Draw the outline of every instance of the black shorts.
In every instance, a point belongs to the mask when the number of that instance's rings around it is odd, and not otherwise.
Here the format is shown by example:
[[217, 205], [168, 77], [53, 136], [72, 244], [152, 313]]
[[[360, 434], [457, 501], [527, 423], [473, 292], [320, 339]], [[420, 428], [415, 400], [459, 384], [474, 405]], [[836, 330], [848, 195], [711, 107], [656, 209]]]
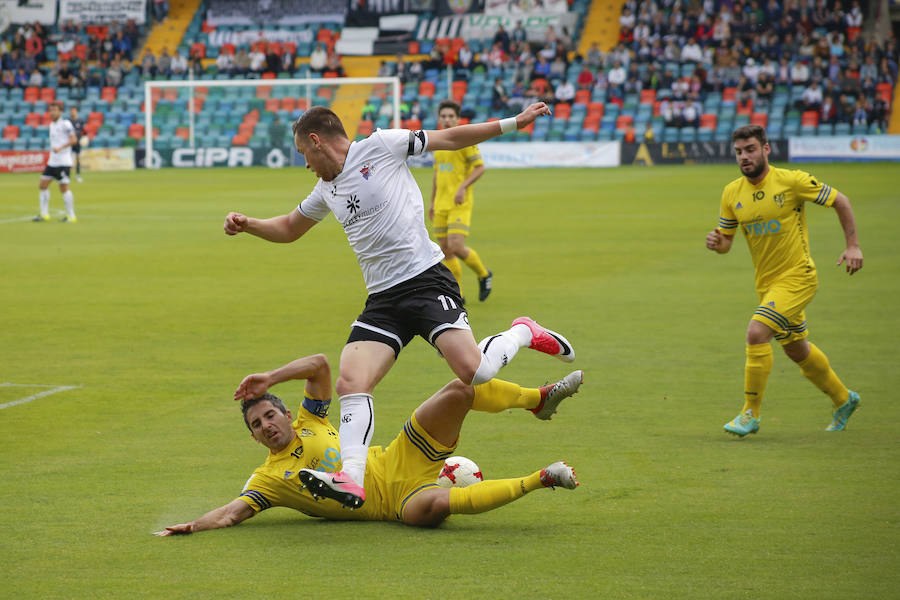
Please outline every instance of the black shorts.
[[396, 358], [402, 350], [417, 334], [433, 345], [440, 334], [449, 329], [469, 329], [468, 316], [463, 306], [458, 285], [450, 271], [443, 264], [439, 263], [416, 276], [384, 291], [369, 295], [364, 310], [353, 324], [348, 342], [361, 341], [377, 341], [392, 346]]
[[81, 148], [80, 144], [74, 144], [76, 145], [72, 146], [72, 152], [77, 155], [78, 154], [80, 153]]
[[56, 179], [61, 184], [70, 184], [70, 166], [51, 166], [47, 165], [42, 173], [42, 177]]

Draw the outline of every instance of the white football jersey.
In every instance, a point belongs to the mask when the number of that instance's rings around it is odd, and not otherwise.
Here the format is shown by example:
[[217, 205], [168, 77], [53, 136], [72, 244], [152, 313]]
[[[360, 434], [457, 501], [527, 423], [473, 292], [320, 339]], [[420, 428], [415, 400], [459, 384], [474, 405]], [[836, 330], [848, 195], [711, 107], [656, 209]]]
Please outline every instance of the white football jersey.
[[422, 194], [406, 163], [407, 156], [423, 154], [427, 145], [427, 136], [424, 131], [392, 130], [378, 130], [366, 139], [351, 144], [342, 171], [334, 180], [327, 182], [320, 179], [311, 193], [297, 208], [303, 215], [319, 222], [331, 212], [342, 226], [360, 265], [369, 294], [380, 292], [415, 276], [441, 261], [444, 256], [439, 246], [430, 239], [424, 221], [424, 206]]
[[67, 146], [60, 152], [54, 152], [52, 148], [57, 148], [70, 142], [70, 136], [75, 134], [74, 128], [71, 122], [67, 119], [61, 117], [55, 121], [52, 121], [49, 126], [50, 154], [47, 165], [56, 167], [67, 166], [71, 167], [73, 163], [72, 152], [71, 146]]

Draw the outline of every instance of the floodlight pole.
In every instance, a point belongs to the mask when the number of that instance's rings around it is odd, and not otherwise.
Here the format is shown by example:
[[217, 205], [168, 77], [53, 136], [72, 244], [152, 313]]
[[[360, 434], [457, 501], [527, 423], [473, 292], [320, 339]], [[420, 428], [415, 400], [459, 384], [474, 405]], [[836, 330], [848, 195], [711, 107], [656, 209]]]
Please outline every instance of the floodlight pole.
[[144, 164], [145, 168], [160, 168], [153, 165], [153, 138], [151, 124], [153, 103], [152, 102], [152, 89], [157, 88], [173, 88], [188, 87], [190, 91], [189, 100], [189, 117], [191, 146], [194, 142], [194, 130], [193, 89], [199, 87], [272, 87], [278, 85], [307, 85], [307, 106], [311, 105], [311, 86], [353, 84], [391, 84], [393, 89], [394, 109], [394, 127], [399, 128], [401, 124], [399, 106], [401, 95], [401, 83], [398, 77], [355, 77], [316, 79], [271, 79], [249, 80], [195, 80], [191, 74], [190, 80], [182, 81], [144, 81], [145, 157]]

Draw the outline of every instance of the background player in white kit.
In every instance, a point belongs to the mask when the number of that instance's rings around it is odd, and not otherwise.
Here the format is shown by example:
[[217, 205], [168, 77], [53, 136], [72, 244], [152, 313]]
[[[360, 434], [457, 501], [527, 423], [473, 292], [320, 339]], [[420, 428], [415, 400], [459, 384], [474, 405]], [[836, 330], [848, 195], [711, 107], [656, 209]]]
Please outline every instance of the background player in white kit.
[[514, 118], [435, 131], [380, 130], [360, 142], [350, 142], [337, 115], [323, 106], [310, 108], [293, 125], [295, 145], [320, 181], [298, 208], [285, 215], [259, 220], [234, 212], [228, 214], [224, 227], [228, 235], [246, 232], [273, 242], [294, 242], [331, 211], [343, 227], [362, 269], [369, 296], [364, 310], [353, 324], [350, 335], [342, 352], [336, 390], [340, 400], [340, 438], [344, 471], [336, 474], [309, 472], [328, 485], [333, 493], [330, 497], [356, 509], [365, 501], [363, 483], [367, 452], [374, 428], [373, 389], [393, 365], [402, 348], [418, 334], [435, 346], [461, 381], [474, 386], [490, 381], [521, 347], [531, 347], [571, 363], [575, 354], [568, 340], [525, 317], [516, 319], [510, 329], [476, 344], [459, 293], [458, 285], [449, 270], [441, 264], [443, 252], [430, 238], [424, 224], [424, 200], [405, 159], [431, 150], [457, 150], [523, 127], [551, 111], [544, 103], [535, 103]]
[[73, 192], [69, 189], [70, 179], [70, 171], [72, 164], [72, 147], [78, 142], [73, 125], [68, 119], [62, 118], [63, 104], [58, 101], [50, 102], [48, 109], [51, 119], [49, 128], [50, 154], [48, 162], [41, 176], [39, 184], [39, 193], [40, 213], [32, 220], [36, 222], [50, 221], [49, 206], [50, 194], [49, 187], [52, 179], [57, 180], [63, 198], [66, 214], [61, 221], [72, 223], [77, 221], [74, 209], [74, 201]]

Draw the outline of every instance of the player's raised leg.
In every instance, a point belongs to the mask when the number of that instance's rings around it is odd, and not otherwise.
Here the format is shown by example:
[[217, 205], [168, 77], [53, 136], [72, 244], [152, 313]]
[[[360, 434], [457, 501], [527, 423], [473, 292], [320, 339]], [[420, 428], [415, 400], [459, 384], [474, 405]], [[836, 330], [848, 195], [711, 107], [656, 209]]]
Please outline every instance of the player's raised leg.
[[805, 339], [786, 344], [783, 348], [785, 352], [800, 368], [804, 376], [831, 399], [834, 411], [832, 421], [826, 431], [841, 431], [845, 429], [849, 418], [858, 407], [860, 399], [859, 395], [846, 387], [831, 367], [828, 357], [814, 344]]

